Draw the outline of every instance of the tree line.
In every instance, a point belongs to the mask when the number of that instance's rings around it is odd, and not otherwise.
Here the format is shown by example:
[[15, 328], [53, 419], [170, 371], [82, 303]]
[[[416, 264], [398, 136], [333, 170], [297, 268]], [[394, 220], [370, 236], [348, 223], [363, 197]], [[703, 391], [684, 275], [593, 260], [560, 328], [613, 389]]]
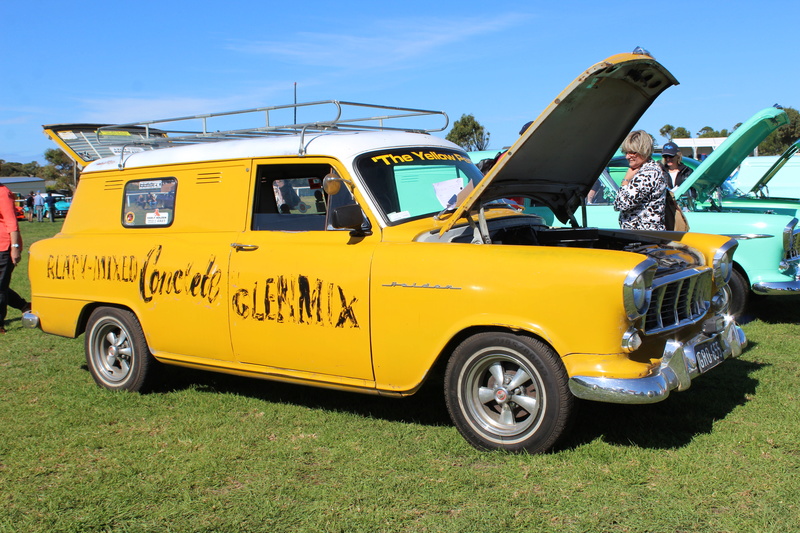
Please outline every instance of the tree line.
[[[447, 134], [446, 139], [460, 146], [467, 151], [479, 151], [488, 149], [490, 135], [472, 114], [463, 114], [460, 119], [455, 121], [451, 130]], [[782, 153], [795, 141], [800, 138], [800, 112], [793, 108], [787, 106], [784, 110], [789, 118], [789, 124], [781, 127], [770, 134], [758, 147], [758, 155], [778, 155]], [[666, 124], [659, 130], [659, 134], [669, 140], [692, 137], [691, 133], [685, 127]], [[727, 137], [740, 126], [741, 122], [733, 126], [732, 130], [724, 129], [718, 131], [708, 125], [697, 131], [696, 138]]]
[[[793, 108], [787, 107], [783, 109], [789, 117], [789, 123], [773, 131], [758, 147], [758, 154], [763, 156], [772, 155], [780, 155], [795, 141], [800, 137], [800, 112]], [[693, 137], [685, 127], [675, 127], [667, 123], [659, 131], [660, 135], [668, 140]], [[696, 138], [727, 137], [740, 126], [741, 122], [736, 124], [730, 132], [726, 128], [718, 131], [707, 125], [697, 132]]]
[[75, 163], [63, 152], [58, 149], [47, 149], [44, 154], [47, 164], [41, 165], [35, 161], [28, 163], [8, 162], [10, 161], [0, 160], [0, 177], [36, 177], [55, 182], [55, 190], [74, 190], [73, 176]]

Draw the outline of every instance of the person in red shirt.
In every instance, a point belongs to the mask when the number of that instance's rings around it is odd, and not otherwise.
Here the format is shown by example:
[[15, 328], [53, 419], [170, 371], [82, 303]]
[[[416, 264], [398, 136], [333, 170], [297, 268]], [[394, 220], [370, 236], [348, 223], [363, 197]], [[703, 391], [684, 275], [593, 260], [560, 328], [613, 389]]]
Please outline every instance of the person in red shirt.
[[9, 305], [24, 312], [30, 310], [30, 305], [9, 286], [12, 274], [15, 267], [21, 260], [23, 244], [17, 221], [14, 205], [14, 195], [8, 188], [0, 183], [0, 334], [4, 334], [5, 316]]

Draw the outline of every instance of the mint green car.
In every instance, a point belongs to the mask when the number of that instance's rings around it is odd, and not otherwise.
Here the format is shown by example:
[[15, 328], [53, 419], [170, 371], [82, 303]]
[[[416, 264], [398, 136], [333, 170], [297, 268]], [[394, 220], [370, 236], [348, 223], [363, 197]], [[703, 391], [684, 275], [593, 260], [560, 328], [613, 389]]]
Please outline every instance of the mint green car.
[[[800, 294], [800, 226], [800, 199], [767, 200], [750, 196], [740, 197], [723, 194], [721, 189], [727, 178], [769, 133], [789, 122], [786, 113], [779, 109], [769, 108], [761, 111], [741, 126], [694, 171], [674, 192], [684, 208], [684, 213], [693, 232], [719, 234], [735, 238], [740, 242], [734, 257], [734, 272], [729, 286], [731, 290], [731, 313], [738, 317], [745, 311], [751, 294], [768, 295], [785, 295]], [[540, 215], [551, 226], [563, 225], [606, 228], [619, 226], [619, 213], [612, 208], [619, 187], [610, 172], [619, 172], [619, 166], [604, 169], [583, 205], [558, 218], [549, 207], [524, 201], [525, 212]], [[475, 163], [498, 152], [474, 152], [469, 154]]]

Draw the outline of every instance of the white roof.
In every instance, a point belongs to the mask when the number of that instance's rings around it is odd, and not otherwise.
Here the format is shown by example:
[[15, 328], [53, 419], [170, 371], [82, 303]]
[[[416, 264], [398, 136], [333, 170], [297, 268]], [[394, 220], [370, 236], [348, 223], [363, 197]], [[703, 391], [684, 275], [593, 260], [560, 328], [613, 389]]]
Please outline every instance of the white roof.
[[371, 151], [397, 147], [419, 146], [442, 147], [461, 151], [461, 147], [431, 134], [387, 131], [378, 132], [339, 132], [309, 133], [304, 136], [294, 135], [237, 140], [179, 146], [145, 151], [100, 159], [89, 164], [84, 170], [84, 174], [93, 172], [118, 169], [121, 162], [125, 168], [137, 168], [162, 165], [224, 160], [281, 156], [318, 155], [335, 157], [347, 165], [358, 155]]

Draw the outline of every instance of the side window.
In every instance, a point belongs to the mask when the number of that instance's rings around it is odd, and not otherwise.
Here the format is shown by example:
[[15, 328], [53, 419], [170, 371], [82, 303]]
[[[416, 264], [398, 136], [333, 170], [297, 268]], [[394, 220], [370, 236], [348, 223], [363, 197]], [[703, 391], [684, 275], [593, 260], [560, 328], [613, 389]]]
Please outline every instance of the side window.
[[130, 181], [125, 184], [124, 190], [122, 212], [122, 223], [124, 227], [132, 228], [149, 227], [167, 227], [173, 223], [175, 211], [175, 203], [177, 188], [177, 179], [172, 177]]
[[257, 170], [257, 178], [251, 230], [260, 231], [322, 231], [326, 229], [327, 200], [322, 189], [322, 179], [332, 170], [329, 164], [276, 164], [274, 165], [260, 165]]

